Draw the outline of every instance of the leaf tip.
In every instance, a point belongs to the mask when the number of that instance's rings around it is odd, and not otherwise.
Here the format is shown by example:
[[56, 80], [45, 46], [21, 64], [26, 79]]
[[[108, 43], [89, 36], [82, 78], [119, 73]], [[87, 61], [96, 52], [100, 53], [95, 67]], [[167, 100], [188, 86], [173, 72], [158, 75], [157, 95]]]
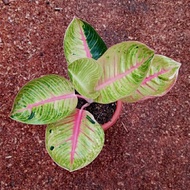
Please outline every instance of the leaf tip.
[[74, 16], [72, 22], [71, 23], [75, 21], [77, 21], [82, 20], [76, 16]]

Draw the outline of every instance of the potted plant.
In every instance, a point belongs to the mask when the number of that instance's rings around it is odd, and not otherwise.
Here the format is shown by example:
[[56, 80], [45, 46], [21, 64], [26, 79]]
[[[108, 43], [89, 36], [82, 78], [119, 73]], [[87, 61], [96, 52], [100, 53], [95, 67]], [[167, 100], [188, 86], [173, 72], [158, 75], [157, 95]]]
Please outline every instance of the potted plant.
[[[47, 124], [45, 139], [47, 152], [58, 165], [70, 171], [78, 170], [92, 162], [102, 150], [104, 142], [104, 129], [108, 129], [109, 125], [103, 126], [97, 122], [92, 113], [86, 110], [95, 103], [100, 105], [117, 103], [118, 107], [117, 111], [120, 112], [121, 108], [121, 102], [128, 103], [140, 101], [150, 98], [161, 96], [167, 93], [172, 87], [177, 79], [180, 63], [164, 56], [155, 54], [153, 50], [141, 43], [136, 41], [132, 41], [122, 42], [107, 49], [106, 45], [94, 29], [86, 22], [75, 17], [68, 27], [64, 39], [64, 47], [65, 55], [68, 65], [68, 72], [70, 81], [63, 77], [53, 74], [40, 77], [29, 82], [21, 88], [14, 101], [14, 104], [10, 116], [12, 119], [29, 124]], [[79, 100], [85, 100], [80, 108], [76, 108]], [[113, 122], [118, 118], [114, 116]]]

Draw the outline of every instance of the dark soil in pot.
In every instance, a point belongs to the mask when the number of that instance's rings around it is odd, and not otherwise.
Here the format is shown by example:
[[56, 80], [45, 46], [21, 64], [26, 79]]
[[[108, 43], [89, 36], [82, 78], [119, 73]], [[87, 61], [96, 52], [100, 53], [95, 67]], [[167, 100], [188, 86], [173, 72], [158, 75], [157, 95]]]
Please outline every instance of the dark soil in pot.
[[[97, 122], [102, 125], [110, 121], [112, 117], [113, 116], [116, 109], [116, 102], [108, 104], [105, 104], [93, 103], [89, 105], [89, 106], [84, 109], [88, 111], [94, 116], [94, 117]], [[88, 103], [84, 100], [79, 98], [78, 101], [77, 108], [79, 109], [86, 103]]]

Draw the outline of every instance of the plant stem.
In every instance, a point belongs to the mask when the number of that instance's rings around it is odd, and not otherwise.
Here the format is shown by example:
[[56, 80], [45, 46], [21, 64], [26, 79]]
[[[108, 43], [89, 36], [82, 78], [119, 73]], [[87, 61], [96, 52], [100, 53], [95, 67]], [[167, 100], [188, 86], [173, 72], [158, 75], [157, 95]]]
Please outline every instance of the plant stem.
[[[76, 95], [77, 97], [83, 99], [87, 102], [89, 103], [87, 104], [90, 104], [94, 101], [91, 99], [89, 99], [81, 95], [77, 94]], [[86, 104], [85, 103], [85, 105], [86, 105]]]
[[91, 104], [89, 103], [87, 103], [83, 105], [81, 109], [82, 110], [83, 110]]

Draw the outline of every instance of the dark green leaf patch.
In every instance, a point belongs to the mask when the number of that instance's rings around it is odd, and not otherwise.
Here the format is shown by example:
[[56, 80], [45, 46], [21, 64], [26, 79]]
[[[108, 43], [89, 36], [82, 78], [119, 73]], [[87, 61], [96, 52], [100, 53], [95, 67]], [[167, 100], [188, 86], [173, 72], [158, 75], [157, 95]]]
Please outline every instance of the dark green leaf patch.
[[36, 113], [32, 111], [29, 117], [28, 116], [28, 120], [32, 120], [30, 119], [34, 118], [35, 114]]
[[91, 53], [93, 59], [97, 60], [100, 56], [104, 54], [104, 53], [107, 49], [107, 48], [104, 42], [98, 34], [94, 29], [94, 28], [84, 21], [83, 20], [84, 25], [82, 26], [84, 31], [85, 37], [86, 35], [86, 40]]
[[51, 152], [54, 148], [54, 146], [51, 146], [50, 148]]
[[93, 124], [95, 124], [95, 122], [91, 117], [87, 115], [86, 118]]

